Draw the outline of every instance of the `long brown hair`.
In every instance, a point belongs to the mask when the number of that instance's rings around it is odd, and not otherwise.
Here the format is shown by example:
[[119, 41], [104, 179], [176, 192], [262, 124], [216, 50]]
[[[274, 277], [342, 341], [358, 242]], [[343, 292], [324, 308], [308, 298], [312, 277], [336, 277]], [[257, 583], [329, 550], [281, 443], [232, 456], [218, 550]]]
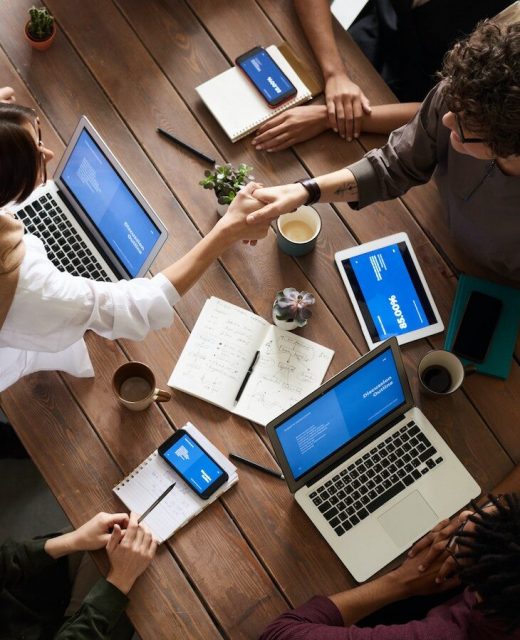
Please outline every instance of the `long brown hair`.
[[32, 123], [35, 117], [33, 110], [23, 106], [4, 103], [0, 103], [0, 207], [12, 201], [20, 202], [27, 198], [34, 189], [38, 178], [40, 163], [39, 150], [31, 133], [25, 126]]

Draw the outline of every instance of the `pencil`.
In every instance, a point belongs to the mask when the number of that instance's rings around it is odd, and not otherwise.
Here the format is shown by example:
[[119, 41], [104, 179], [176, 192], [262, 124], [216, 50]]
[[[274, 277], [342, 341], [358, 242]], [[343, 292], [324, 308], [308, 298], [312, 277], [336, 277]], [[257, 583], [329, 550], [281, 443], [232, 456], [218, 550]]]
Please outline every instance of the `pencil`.
[[157, 132], [171, 142], [190, 152], [201, 159], [213, 165], [217, 162], [216, 161], [193, 147], [187, 143], [182, 141], [174, 136], [170, 133], [158, 127]]
[[177, 483], [174, 482], [171, 486], [166, 489], [153, 503], [139, 518], [138, 521], [139, 524], [148, 515], [173, 489]]

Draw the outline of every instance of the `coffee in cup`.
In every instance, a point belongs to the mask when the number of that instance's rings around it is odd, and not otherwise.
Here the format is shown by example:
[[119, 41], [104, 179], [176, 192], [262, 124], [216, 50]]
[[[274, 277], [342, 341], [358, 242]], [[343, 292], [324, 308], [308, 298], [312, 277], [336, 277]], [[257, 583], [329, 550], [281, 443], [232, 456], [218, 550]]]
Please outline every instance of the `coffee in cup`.
[[115, 372], [113, 376], [112, 385], [113, 390], [120, 404], [131, 410], [136, 411], [144, 410], [151, 405], [154, 401], [163, 402], [167, 401], [171, 399], [171, 394], [167, 391], [162, 390], [156, 387], [155, 377], [151, 369], [145, 364], [138, 362], [127, 362], [119, 367]]
[[475, 367], [471, 365], [464, 366], [457, 356], [450, 352], [440, 349], [436, 349], [428, 352], [421, 360], [418, 367], [418, 374], [422, 389], [431, 395], [438, 397], [448, 395], [459, 389], [464, 380], [465, 376], [475, 371]]
[[311, 251], [314, 247], [321, 229], [321, 219], [317, 211], [311, 206], [303, 205], [294, 212], [282, 215], [278, 218], [276, 230], [278, 245], [283, 252], [292, 256], [300, 256], [305, 255]]

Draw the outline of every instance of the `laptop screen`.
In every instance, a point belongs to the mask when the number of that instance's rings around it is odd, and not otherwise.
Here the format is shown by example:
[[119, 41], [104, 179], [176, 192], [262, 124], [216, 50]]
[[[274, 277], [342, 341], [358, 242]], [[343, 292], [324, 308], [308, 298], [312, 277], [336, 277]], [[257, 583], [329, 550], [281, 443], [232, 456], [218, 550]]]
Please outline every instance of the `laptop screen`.
[[295, 480], [299, 478], [337, 451], [350, 441], [405, 403], [405, 395], [391, 348], [389, 347], [332, 387], [276, 427], [276, 434]]
[[160, 231], [88, 132], [84, 129], [79, 136], [62, 171], [60, 178], [103, 237], [130, 276], [135, 277], [155, 245], [160, 235]]

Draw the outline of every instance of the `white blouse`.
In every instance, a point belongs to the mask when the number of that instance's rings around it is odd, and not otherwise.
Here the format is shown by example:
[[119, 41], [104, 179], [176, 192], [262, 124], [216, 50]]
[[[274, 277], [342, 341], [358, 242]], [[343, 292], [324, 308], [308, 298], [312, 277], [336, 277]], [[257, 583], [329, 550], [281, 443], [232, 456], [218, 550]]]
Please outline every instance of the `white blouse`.
[[0, 392], [28, 373], [44, 370], [60, 370], [79, 377], [93, 377], [94, 372], [83, 337], [87, 329], [109, 339], [124, 338], [141, 341], [149, 331], [171, 326], [173, 319], [173, 306], [180, 298], [174, 286], [161, 273], [151, 279], [141, 278], [113, 283], [102, 283], [60, 272], [48, 259], [42, 242], [33, 235], [24, 235], [26, 253], [20, 269], [19, 281], [12, 304], [0, 332]]

